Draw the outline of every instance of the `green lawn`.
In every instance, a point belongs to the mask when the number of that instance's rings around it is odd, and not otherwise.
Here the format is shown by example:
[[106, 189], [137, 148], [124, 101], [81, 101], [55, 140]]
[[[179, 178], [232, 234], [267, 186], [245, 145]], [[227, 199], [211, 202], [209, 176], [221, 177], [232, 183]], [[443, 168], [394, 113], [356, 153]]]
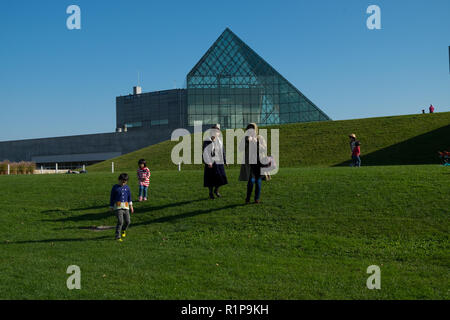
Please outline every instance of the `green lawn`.
[[[449, 299], [450, 254], [449, 250], [450, 168], [436, 165], [347, 168], [285, 168], [269, 182], [263, 183], [262, 204], [244, 206], [245, 184], [237, 181], [238, 170], [228, 170], [230, 185], [223, 187], [223, 199], [208, 200], [201, 171], [153, 171], [149, 202], [135, 204], [136, 210], [128, 236], [122, 244], [114, 241], [114, 230], [92, 231], [85, 227], [115, 224], [115, 218], [107, 209], [110, 187], [116, 182], [117, 174], [91, 173], [84, 175], [0, 176], [1, 209], [0, 266], [1, 272], [0, 299]], [[67, 290], [66, 285], [66, 267], [77, 264], [81, 269], [81, 290]], [[378, 265], [381, 269], [381, 290], [366, 289], [366, 270], [369, 265]], [[134, 170], [130, 184], [133, 194], [138, 195]]]
[[[349, 163], [350, 154], [348, 134], [355, 133], [361, 142], [361, 158], [364, 166], [395, 165], [401, 165], [440, 164], [437, 151], [450, 150], [450, 112], [442, 113], [395, 116], [347, 120], [287, 124], [271, 127], [279, 130], [280, 167], [345, 166]], [[111, 172], [111, 164], [113, 160], [117, 171], [124, 171], [135, 170], [138, 158], [146, 158], [153, 170], [175, 170], [177, 166], [170, 161], [171, 150], [178, 142], [166, 141], [88, 167], [89, 172]], [[201, 165], [183, 165], [183, 169], [200, 169]], [[227, 160], [231, 158], [229, 150], [227, 150]], [[223, 130], [224, 141], [226, 144], [226, 132]], [[270, 131], [268, 141], [270, 146]], [[191, 139], [193, 152], [193, 139]]]

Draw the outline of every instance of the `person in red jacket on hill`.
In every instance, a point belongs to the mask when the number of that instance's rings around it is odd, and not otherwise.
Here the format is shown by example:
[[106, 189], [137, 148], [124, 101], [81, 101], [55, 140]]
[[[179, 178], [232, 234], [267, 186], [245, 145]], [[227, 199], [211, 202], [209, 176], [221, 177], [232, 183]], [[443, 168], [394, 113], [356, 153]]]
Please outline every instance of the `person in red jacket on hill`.
[[360, 167], [361, 166], [360, 151], [360, 143], [361, 142], [357, 141], [355, 142], [355, 146], [352, 151], [352, 159], [353, 161], [352, 166]]
[[429, 108], [429, 112], [432, 113], [434, 113], [434, 109], [435, 109], [433, 105], [431, 104]]

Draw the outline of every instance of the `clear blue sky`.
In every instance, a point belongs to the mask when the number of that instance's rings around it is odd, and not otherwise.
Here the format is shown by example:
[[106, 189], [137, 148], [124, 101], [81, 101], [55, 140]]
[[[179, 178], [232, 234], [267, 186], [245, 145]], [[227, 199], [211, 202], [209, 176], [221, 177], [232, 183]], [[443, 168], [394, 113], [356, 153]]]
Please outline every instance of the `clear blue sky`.
[[[312, 1], [301, 0], [281, 1], [251, 0], [113, 1], [16, 0], [0, 2], [0, 111], [2, 122], [0, 141], [18, 139], [92, 133], [113, 131], [115, 127], [115, 96], [129, 94], [140, 70], [143, 91], [170, 89], [183, 86], [188, 72], [227, 26], [234, 32], [334, 120], [356, 118], [417, 113], [432, 102], [439, 111], [450, 111], [450, 82], [448, 48], [450, 44], [450, 0], [417, 1], [409, 0], [348, 0]], [[81, 7], [82, 29], [69, 31], [66, 27], [66, 8], [73, 3]], [[372, 4], [380, 5], [382, 30], [368, 30], [366, 26], [366, 8]]]

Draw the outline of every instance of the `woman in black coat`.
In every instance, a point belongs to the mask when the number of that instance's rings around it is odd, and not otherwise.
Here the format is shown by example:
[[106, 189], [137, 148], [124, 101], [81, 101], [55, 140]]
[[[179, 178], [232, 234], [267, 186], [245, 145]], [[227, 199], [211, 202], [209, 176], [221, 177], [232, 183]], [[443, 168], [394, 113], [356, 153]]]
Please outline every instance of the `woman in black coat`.
[[228, 184], [224, 166], [226, 163], [226, 158], [225, 151], [222, 140], [220, 138], [220, 125], [218, 124], [212, 127], [211, 134], [209, 138], [203, 142], [203, 159], [205, 164], [204, 173], [204, 187], [209, 187], [209, 195], [210, 199], [214, 199], [214, 193], [217, 197], [221, 197], [219, 190], [220, 186]]

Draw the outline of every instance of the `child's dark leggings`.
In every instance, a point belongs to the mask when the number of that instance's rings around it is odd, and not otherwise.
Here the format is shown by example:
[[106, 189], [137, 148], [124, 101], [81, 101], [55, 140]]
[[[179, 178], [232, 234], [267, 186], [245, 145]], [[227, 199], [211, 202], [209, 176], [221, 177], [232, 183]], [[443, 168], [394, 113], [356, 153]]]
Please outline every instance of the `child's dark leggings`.
[[129, 210], [123, 209], [118, 209], [114, 211], [117, 218], [117, 222], [115, 235], [116, 239], [122, 238], [121, 237], [121, 231], [126, 231], [130, 224], [130, 215]]
[[254, 184], [256, 183], [255, 190], [255, 201], [260, 199], [261, 188], [262, 182], [262, 177], [260, 176], [257, 178], [256, 178], [252, 175], [251, 175], [248, 182], [247, 187], [247, 198], [248, 202], [250, 200], [253, 189]]

